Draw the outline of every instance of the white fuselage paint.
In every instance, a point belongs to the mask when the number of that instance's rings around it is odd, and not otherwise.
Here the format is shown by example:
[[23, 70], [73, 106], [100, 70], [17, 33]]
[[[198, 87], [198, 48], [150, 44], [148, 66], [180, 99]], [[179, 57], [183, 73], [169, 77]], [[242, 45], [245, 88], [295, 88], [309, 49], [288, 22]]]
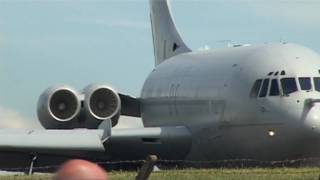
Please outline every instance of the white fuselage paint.
[[[317, 156], [320, 151], [320, 116], [320, 104], [314, 103], [312, 107], [307, 104], [308, 99], [320, 99], [320, 93], [314, 89], [308, 92], [299, 90], [289, 96], [268, 96], [264, 98], [250, 98], [249, 94], [255, 80], [267, 78], [279, 80], [284, 77], [320, 77], [319, 71], [320, 67], [320, 58], [318, 54], [304, 47], [293, 44], [281, 43], [277, 44], [268, 44], [256, 46], [232, 47], [219, 50], [213, 50], [187, 53], [175, 56], [163, 62], [154, 69], [145, 82], [141, 95], [142, 103], [142, 118], [145, 127], [172, 126], [180, 125], [188, 127], [192, 135], [192, 147], [186, 159], [195, 160], [208, 160], [244, 158], [267, 160], [292, 159], [303, 157]], [[279, 74], [268, 76], [268, 72], [278, 72]], [[287, 75], [279, 75], [283, 69]]]

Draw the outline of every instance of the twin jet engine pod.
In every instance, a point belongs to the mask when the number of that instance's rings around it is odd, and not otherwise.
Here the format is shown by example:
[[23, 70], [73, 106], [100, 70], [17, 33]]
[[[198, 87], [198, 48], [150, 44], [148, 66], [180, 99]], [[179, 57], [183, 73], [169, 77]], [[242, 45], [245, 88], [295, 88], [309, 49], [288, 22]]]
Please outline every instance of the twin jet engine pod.
[[[84, 110], [86, 115], [88, 119], [86, 120], [91, 124], [87, 125], [91, 128], [96, 128], [93, 126], [97, 126], [104, 120], [111, 120], [112, 124], [112, 127], [116, 125], [120, 116], [121, 105], [121, 101], [119, 96], [117, 92], [109, 86], [105, 85], [103, 85], [93, 84], [86, 87], [83, 92], [84, 94]], [[87, 120], [90, 119], [90, 121]]]
[[77, 119], [77, 118], [80, 113], [81, 105], [81, 101], [79, 97], [79, 93], [71, 87], [67, 86], [58, 86], [49, 88], [42, 93], [40, 97], [38, 102], [37, 113], [39, 120], [43, 127], [47, 129], [66, 129], [73, 128], [72, 126]]

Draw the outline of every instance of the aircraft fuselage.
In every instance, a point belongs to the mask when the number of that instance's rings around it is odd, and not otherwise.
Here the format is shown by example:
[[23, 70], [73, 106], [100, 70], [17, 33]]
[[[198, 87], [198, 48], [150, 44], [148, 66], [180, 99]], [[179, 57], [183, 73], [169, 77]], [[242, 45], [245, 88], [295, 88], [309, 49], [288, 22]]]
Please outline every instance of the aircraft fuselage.
[[[233, 47], [217, 50], [193, 53], [187, 53], [176, 56], [162, 63], [154, 69], [145, 82], [141, 95], [142, 103], [142, 117], [145, 127], [170, 126], [187, 126], [192, 135], [192, 147], [186, 159], [197, 160], [209, 160], [243, 158], [266, 160], [293, 159], [303, 157], [313, 157], [319, 155], [320, 150], [319, 141], [320, 123], [319, 104], [315, 101], [320, 98], [320, 94], [316, 77], [319, 77], [320, 61], [319, 55], [308, 49], [294, 44], [279, 43], [254, 46]], [[255, 97], [251, 95], [253, 86], [256, 80], [262, 80]], [[306, 78], [311, 87], [303, 87], [299, 78]], [[296, 85], [296, 89], [290, 85], [293, 81]], [[263, 85], [263, 80], [269, 81]]]

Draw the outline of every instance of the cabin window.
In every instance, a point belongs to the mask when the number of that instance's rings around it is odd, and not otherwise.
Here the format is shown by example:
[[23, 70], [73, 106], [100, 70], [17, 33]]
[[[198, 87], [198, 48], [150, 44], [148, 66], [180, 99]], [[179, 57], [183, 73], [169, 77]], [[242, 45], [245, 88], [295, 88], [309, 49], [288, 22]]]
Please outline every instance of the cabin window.
[[270, 91], [269, 95], [272, 96], [279, 96], [280, 93], [279, 88], [278, 82], [277, 79], [272, 79], [271, 84]]
[[263, 80], [260, 79], [256, 80], [252, 88], [250, 93], [250, 97], [256, 98], [258, 95], [260, 89], [261, 83], [262, 85], [262, 81]]
[[307, 77], [301, 77], [299, 79], [299, 83], [302, 91], [303, 90], [307, 90], [305, 91], [311, 90], [312, 86], [311, 83], [311, 79]]
[[261, 89], [259, 96], [260, 97], [265, 97], [266, 96], [268, 91], [269, 79], [264, 79]]
[[314, 79], [314, 83], [315, 89], [316, 91], [320, 91], [320, 77], [315, 77]]
[[281, 84], [283, 91], [284, 95], [288, 95], [292, 93], [297, 91], [298, 89], [297, 90], [297, 85], [295, 79], [296, 78], [282, 78], [281, 80]]

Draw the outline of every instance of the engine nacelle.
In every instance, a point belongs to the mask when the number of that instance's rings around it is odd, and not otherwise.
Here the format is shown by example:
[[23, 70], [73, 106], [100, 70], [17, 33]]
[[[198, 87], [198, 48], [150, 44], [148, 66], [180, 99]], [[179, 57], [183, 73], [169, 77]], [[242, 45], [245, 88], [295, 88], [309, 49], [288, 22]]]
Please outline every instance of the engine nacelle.
[[121, 104], [121, 100], [117, 92], [112, 88], [106, 85], [103, 85], [93, 84], [86, 87], [83, 92], [84, 94], [84, 110], [87, 118], [86, 119], [87, 123], [86, 127], [89, 128], [96, 128], [102, 121], [107, 120], [111, 120], [112, 124], [112, 127], [116, 125], [118, 122], [120, 116]]
[[40, 122], [44, 128], [49, 129], [65, 129], [74, 128], [73, 125], [80, 113], [81, 105], [81, 101], [79, 97], [79, 93], [71, 87], [67, 86], [56, 86], [47, 89], [43, 92], [38, 101], [37, 114]]

